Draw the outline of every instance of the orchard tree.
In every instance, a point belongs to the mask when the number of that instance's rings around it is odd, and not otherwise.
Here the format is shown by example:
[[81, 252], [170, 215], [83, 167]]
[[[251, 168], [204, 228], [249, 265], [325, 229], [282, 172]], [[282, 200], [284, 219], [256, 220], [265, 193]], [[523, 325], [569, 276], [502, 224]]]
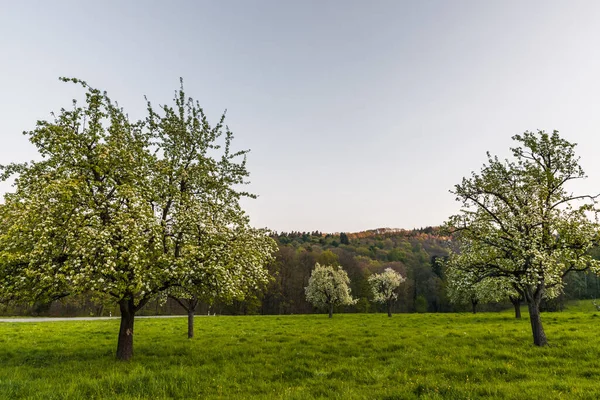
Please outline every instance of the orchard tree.
[[388, 317], [392, 317], [392, 313], [391, 311], [393, 302], [397, 299], [398, 295], [397, 290], [406, 279], [399, 273], [390, 268], [386, 268], [383, 273], [376, 274], [369, 276], [368, 281], [371, 287], [375, 302], [386, 304], [387, 308]]
[[[181, 278], [193, 273], [200, 275], [209, 262], [195, 264], [193, 255], [206, 250], [206, 245], [188, 231], [197, 229], [197, 217], [201, 211], [207, 219], [211, 210], [219, 210], [220, 222], [234, 220], [239, 210], [236, 200], [245, 194], [236, 192], [233, 187], [241, 183], [239, 170], [246, 163], [234, 163], [233, 159], [246, 153], [229, 153], [229, 146], [232, 136], [228, 130], [221, 158], [214, 158], [219, 151], [215, 141], [222, 133], [222, 121], [212, 129], [197, 107], [184, 109], [178, 120], [167, 114], [159, 117], [150, 106], [148, 120], [133, 122], [106, 94], [77, 79], [62, 79], [81, 85], [86, 91], [84, 105], [74, 101], [72, 110], [63, 109], [50, 121], [39, 121], [35, 129], [26, 133], [39, 152], [41, 161], [3, 166], [3, 179], [15, 176], [15, 192], [6, 195], [0, 213], [0, 297], [15, 301], [50, 300], [78, 293], [95, 293], [109, 296], [119, 304], [121, 319], [117, 349], [117, 359], [128, 360], [133, 356], [134, 319], [136, 312], [167, 289], [181, 285]], [[181, 143], [193, 143], [188, 149]], [[175, 109], [182, 112], [180, 101]], [[177, 98], [184, 98], [182, 89]]]
[[329, 318], [332, 318], [334, 306], [343, 305], [351, 305], [356, 303], [356, 300], [351, 297], [349, 285], [350, 281], [347, 274], [340, 266], [336, 267], [329, 265], [322, 265], [316, 263], [308, 282], [308, 286], [305, 289], [307, 301], [317, 308], [329, 310]]
[[188, 312], [188, 338], [194, 338], [194, 317], [197, 306], [201, 302], [212, 304], [217, 300], [226, 303], [230, 303], [234, 300], [243, 301], [256, 292], [264, 289], [271, 278], [264, 266], [273, 259], [272, 255], [276, 250], [276, 244], [271, 238], [267, 236], [265, 231], [242, 226], [219, 232], [209, 232], [208, 226], [204, 226], [205, 234], [205, 239], [202, 246], [191, 256], [189, 261], [197, 267], [187, 269], [188, 272], [181, 276], [179, 284], [170, 289], [168, 295], [179, 303]]
[[0, 266], [3, 278], [0, 292], [13, 294], [15, 300], [35, 301], [41, 297], [51, 299], [84, 292], [100, 292], [109, 294], [120, 305], [121, 321], [117, 352], [118, 359], [130, 359], [133, 349], [133, 319], [136, 312], [158, 293], [170, 285], [169, 278], [155, 258], [158, 254], [157, 226], [151, 206], [152, 190], [146, 177], [150, 175], [153, 162], [150, 146], [151, 138], [140, 122], [130, 122], [125, 113], [110, 100], [106, 94], [75, 79], [63, 79], [79, 84], [87, 90], [85, 103], [82, 107], [75, 101], [71, 110], [62, 109], [51, 121], [39, 121], [34, 131], [26, 133], [39, 152], [42, 160], [23, 164], [14, 164], [4, 167], [4, 179], [16, 174], [16, 191], [6, 195], [3, 210], [4, 221], [0, 238]]
[[[508, 279], [494, 278], [477, 276], [475, 271], [466, 271], [460, 268], [453, 268], [451, 264], [453, 260], [452, 255], [447, 261], [447, 293], [451, 302], [455, 304], [469, 304], [474, 315], [477, 311], [477, 305], [483, 303], [495, 303], [510, 299], [514, 306], [514, 299], [519, 300], [519, 294]], [[520, 318], [520, 305], [518, 302], [515, 308], [516, 318]]]
[[551, 135], [543, 131], [535, 133], [528, 132], [512, 137], [518, 146], [512, 149], [513, 159], [502, 161], [488, 154], [488, 162], [479, 173], [474, 173], [456, 186], [453, 192], [463, 208], [460, 214], [451, 217], [447, 224], [460, 241], [460, 251], [453, 255], [450, 268], [472, 273], [483, 279], [507, 279], [527, 302], [532, 330], [534, 344], [540, 346], [547, 344], [539, 309], [541, 299], [551, 291], [560, 292], [563, 286], [563, 280], [570, 271], [598, 270], [598, 262], [588, 254], [598, 236], [598, 226], [596, 220], [596, 195], [573, 195], [567, 188], [568, 184], [586, 177], [574, 152], [575, 145], [560, 137], [556, 130]]
[[155, 195], [151, 206], [160, 222], [161, 260], [165, 267], [178, 266], [172, 276], [173, 285], [168, 294], [178, 302], [188, 313], [188, 337], [193, 338], [195, 309], [200, 301], [211, 303], [217, 299], [227, 302], [243, 299], [247, 293], [265, 284], [269, 276], [264, 266], [271, 259], [271, 255], [275, 250], [275, 243], [268, 235], [269, 231], [250, 228], [248, 217], [241, 208], [239, 202], [242, 197], [256, 198], [252, 194], [237, 189], [246, 184], [249, 173], [246, 168], [246, 151], [231, 152], [233, 134], [224, 124], [224, 113], [215, 127], [211, 127], [203, 110], [197, 102], [186, 97], [182, 83], [173, 100], [174, 106], [163, 105], [156, 109], [148, 102], [148, 116], [146, 123], [160, 152], [157, 156], [151, 179]]

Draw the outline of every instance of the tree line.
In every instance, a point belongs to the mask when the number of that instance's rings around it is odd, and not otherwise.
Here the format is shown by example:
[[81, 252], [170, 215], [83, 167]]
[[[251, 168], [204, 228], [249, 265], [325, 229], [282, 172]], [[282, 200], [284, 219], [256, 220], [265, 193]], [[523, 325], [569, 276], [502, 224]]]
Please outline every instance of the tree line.
[[[427, 227], [413, 230], [374, 230], [366, 232], [328, 234], [317, 231], [309, 232], [271, 233], [272, 237], [277, 244], [272, 261], [265, 265], [271, 277], [267, 285], [248, 294], [244, 299], [199, 301], [197, 305], [198, 314], [246, 315], [261, 314], [265, 315], [313, 313], [320, 311], [306, 300], [305, 288], [316, 263], [342, 266], [349, 276], [351, 293], [358, 300], [356, 304], [335, 307], [337, 312], [386, 312], [388, 307], [376, 302], [368, 284], [368, 278], [389, 268], [400, 273], [406, 280], [397, 290], [398, 299], [391, 305], [391, 313], [429, 312], [463, 312], [496, 311], [514, 306], [509, 297], [483, 291], [481, 298], [475, 296], [475, 306], [468, 290], [455, 291], [449, 281], [448, 270], [444, 263], [451, 251], [458, 248], [457, 240], [443, 233], [440, 227]], [[40, 302], [3, 308], [3, 314], [71, 316], [96, 315], [118, 315], [118, 309], [108, 304], [95, 301], [92, 296], [78, 295], [47, 303]], [[600, 280], [594, 272], [586, 271], [568, 275], [565, 279], [564, 291], [555, 298], [543, 299], [541, 306], [545, 311], [560, 311], [569, 299], [600, 299]], [[140, 312], [147, 315], [175, 314], [188, 313], [175, 299], [153, 299]], [[590, 251], [596, 260], [600, 258], [600, 248], [595, 248]], [[340, 238], [345, 235], [350, 238], [348, 244], [341, 244]], [[524, 300], [518, 299], [517, 311]]]

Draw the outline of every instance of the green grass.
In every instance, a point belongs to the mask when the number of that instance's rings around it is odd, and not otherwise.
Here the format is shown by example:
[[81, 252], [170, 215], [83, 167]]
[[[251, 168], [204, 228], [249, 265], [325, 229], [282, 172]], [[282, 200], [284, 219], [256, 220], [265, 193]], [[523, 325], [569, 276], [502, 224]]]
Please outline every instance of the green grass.
[[565, 311], [574, 312], [598, 312], [597, 308], [593, 303], [593, 301], [596, 301], [596, 303], [600, 304], [600, 300], [573, 300], [574, 301], [569, 301], [565, 307]]
[[0, 323], [0, 398], [65, 399], [115, 398], [136, 399], [148, 398], [217, 399], [255, 398], [266, 399], [383, 399], [442, 398], [461, 399], [487, 397], [533, 399], [600, 398], [600, 312], [544, 313], [543, 318], [550, 345], [544, 348], [533, 347], [528, 319], [517, 321], [509, 313], [465, 314], [400, 314], [390, 319], [384, 314], [337, 314], [330, 320], [324, 315], [236, 317], [197, 317], [196, 339], [186, 340], [186, 319], [137, 319], [134, 361], [127, 363], [114, 361], [118, 321], [26, 323]]

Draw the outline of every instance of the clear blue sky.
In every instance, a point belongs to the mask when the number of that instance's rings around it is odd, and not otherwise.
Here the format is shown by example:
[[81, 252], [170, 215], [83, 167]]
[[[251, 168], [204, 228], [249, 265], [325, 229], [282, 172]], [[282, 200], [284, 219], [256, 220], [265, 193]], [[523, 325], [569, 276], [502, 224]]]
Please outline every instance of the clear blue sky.
[[459, 207], [448, 190], [485, 161], [485, 151], [507, 156], [512, 135], [531, 129], [559, 130], [568, 139], [578, 143], [583, 166], [590, 177], [578, 190], [600, 193], [600, 1], [284, 1], [30, 1], [0, 1], [0, 164], [34, 158], [35, 150], [20, 133], [62, 106], [68, 107], [77, 90], [56, 80], [58, 76], [75, 76], [107, 91], [135, 117], [143, 117], [145, 95], [155, 102], [169, 101], [181, 75], [188, 93], [200, 101], [214, 121], [227, 107], [229, 127], [234, 131], [238, 148], [250, 148], [251, 190], [261, 197], [244, 203], [254, 225], [280, 230], [354, 231], [380, 227], [409, 228], [440, 224]]

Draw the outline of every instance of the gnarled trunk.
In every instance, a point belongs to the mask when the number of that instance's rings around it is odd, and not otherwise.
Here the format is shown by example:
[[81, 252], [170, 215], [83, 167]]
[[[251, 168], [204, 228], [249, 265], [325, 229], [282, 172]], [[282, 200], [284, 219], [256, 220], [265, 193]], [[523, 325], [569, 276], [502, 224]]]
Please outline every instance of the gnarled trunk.
[[525, 292], [525, 297], [528, 304], [528, 308], [529, 312], [534, 344], [537, 346], [543, 346], [547, 345], [547, 339], [542, 324], [539, 307], [541, 300], [544, 286], [542, 284], [534, 289], [530, 289]]
[[119, 301], [121, 317], [120, 330], [119, 329], [118, 343], [116, 357], [118, 360], [127, 361], [133, 357], [133, 345], [134, 323], [134, 319], [136, 310], [133, 299], [123, 299]]

